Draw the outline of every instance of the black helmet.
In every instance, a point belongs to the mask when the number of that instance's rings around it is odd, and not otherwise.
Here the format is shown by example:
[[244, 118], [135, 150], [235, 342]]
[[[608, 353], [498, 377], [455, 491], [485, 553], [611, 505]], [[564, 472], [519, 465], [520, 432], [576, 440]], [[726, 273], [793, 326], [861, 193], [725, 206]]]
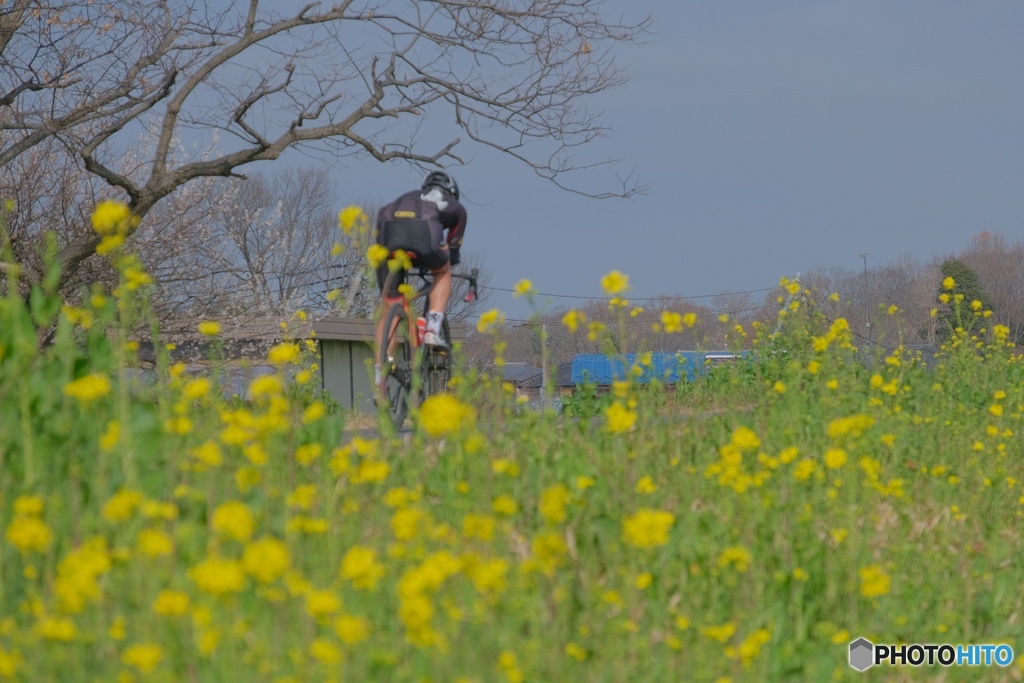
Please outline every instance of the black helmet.
[[426, 174], [421, 187], [424, 191], [431, 187], [438, 187], [453, 195], [457, 201], [460, 196], [458, 185], [454, 179], [446, 173], [441, 171], [434, 171]]

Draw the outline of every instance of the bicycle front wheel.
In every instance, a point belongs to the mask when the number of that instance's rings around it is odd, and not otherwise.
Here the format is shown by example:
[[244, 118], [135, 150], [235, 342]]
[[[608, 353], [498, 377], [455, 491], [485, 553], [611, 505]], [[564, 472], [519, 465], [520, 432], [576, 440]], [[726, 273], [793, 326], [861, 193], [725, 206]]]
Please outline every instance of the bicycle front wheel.
[[442, 322], [441, 334], [444, 340], [448, 345], [447, 349], [437, 346], [425, 346], [422, 367], [422, 390], [424, 398], [428, 396], [442, 393], [446, 391], [448, 383], [451, 377], [451, 336], [447, 317]]
[[382, 379], [381, 391], [387, 412], [396, 429], [400, 429], [408, 413], [412, 382], [411, 346], [409, 342], [407, 315], [402, 305], [396, 303], [390, 307], [385, 317], [383, 342], [379, 351]]

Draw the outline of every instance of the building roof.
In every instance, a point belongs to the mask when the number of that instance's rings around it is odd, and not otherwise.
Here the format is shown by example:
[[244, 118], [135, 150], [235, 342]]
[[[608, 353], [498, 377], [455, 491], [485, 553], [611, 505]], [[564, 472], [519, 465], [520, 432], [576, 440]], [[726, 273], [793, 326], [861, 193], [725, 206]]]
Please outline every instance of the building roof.
[[[197, 330], [198, 320], [176, 320], [165, 324], [160, 335], [160, 344], [170, 344], [174, 347], [170, 354], [172, 360], [185, 362], [198, 361], [209, 358], [212, 350], [216, 349], [226, 358], [265, 358], [270, 348], [281, 341], [313, 339], [374, 343], [376, 322], [372, 319], [331, 316], [300, 319], [269, 316], [234, 316], [215, 320], [220, 326], [220, 332], [213, 338], [202, 335]], [[460, 342], [465, 340], [467, 329], [466, 322], [449, 321], [453, 341]], [[155, 357], [152, 340], [143, 338], [138, 340], [140, 344], [140, 357], [147, 361], [153, 361]]]
[[558, 364], [556, 372], [556, 385], [560, 387], [566, 387], [573, 386], [572, 377], [572, 362], [563, 362]]
[[[318, 339], [324, 340], [373, 342], [375, 338], [376, 322], [370, 319], [343, 317], [326, 316], [313, 321], [311, 326], [312, 336]], [[449, 320], [450, 331], [454, 342], [461, 342], [465, 340], [467, 332], [466, 322]]]
[[[735, 360], [738, 356], [728, 351], [680, 351], [673, 353], [651, 353], [651, 363], [636, 380], [641, 383], [646, 383], [656, 378], [670, 382], [679, 382], [682, 378], [691, 379], [706, 368], [715, 364]], [[582, 384], [591, 383], [601, 385], [608, 385], [617, 380], [623, 380], [631, 375], [631, 368], [637, 364], [637, 354], [627, 354], [615, 356], [609, 356], [601, 354], [579, 354], [574, 357], [571, 367], [571, 380], [573, 384]]]
[[540, 386], [540, 381], [543, 375], [542, 369], [531, 364], [523, 362], [512, 362], [510, 363], [505, 363], [502, 368], [502, 377], [503, 381], [507, 381], [520, 386], [526, 386], [533, 381], [537, 382], [536, 386]]

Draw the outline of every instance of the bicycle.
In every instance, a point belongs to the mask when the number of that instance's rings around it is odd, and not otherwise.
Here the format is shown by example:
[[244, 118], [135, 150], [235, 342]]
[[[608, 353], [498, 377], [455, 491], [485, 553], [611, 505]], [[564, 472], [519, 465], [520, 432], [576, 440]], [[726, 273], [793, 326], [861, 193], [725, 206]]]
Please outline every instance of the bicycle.
[[[423, 345], [422, 340], [424, 331], [412, 315], [412, 302], [419, 298], [424, 299], [422, 319], [426, 319], [429, 309], [429, 294], [435, 285], [430, 269], [420, 267], [408, 272], [422, 279], [424, 284], [411, 295], [389, 296], [405, 283], [407, 271], [399, 270], [389, 273], [382, 289], [385, 309], [382, 344], [378, 351], [382, 375], [379, 390], [390, 418], [396, 429], [400, 429], [407, 415], [411, 395], [417, 388], [419, 403], [431, 395], [444, 393], [451, 376], [451, 336], [447, 316], [443, 321], [441, 335], [448, 347]], [[473, 268], [469, 275], [452, 273], [451, 277], [469, 282], [469, 290], [463, 300], [470, 303], [478, 296], [477, 287], [478, 268]], [[417, 386], [413, 380], [419, 371], [420, 381]]]

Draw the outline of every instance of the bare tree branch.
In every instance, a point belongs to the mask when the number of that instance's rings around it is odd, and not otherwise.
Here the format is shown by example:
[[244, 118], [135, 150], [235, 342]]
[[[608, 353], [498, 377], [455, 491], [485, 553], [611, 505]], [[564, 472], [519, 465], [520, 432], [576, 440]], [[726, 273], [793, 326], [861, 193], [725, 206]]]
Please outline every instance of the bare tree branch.
[[[427, 167], [462, 162], [464, 141], [502, 151], [558, 186], [593, 197], [627, 197], [644, 190], [630, 170], [618, 171], [618, 162], [590, 157], [591, 144], [606, 134], [598, 114], [585, 106], [590, 96], [624, 84], [630, 76], [612, 57], [615, 45], [635, 40], [647, 30], [648, 19], [629, 24], [605, 19], [602, 0], [541, 0], [476, 2], [453, 0], [395, 4], [384, 0], [343, 0], [328, 8], [315, 2], [290, 12], [274, 2], [231, 4], [217, 14], [197, 0], [126, 0], [108, 4], [79, 0], [46, 3], [18, 0], [0, 22], [0, 94], [9, 105], [0, 114], [0, 167], [52, 137], [81, 159], [85, 169], [124, 194], [136, 215], [143, 218], [175, 190], [203, 178], [236, 177], [247, 164], [276, 159], [293, 147], [324, 150], [336, 159], [355, 157]], [[70, 279], [99, 242], [98, 236], [80, 230], [59, 254], [65, 278]], [[147, 161], [126, 169], [120, 161], [142, 129], [155, 136]], [[596, 190], [570, 182], [581, 173], [605, 166], [614, 170], [615, 187]], [[221, 152], [211, 156], [182, 154], [181, 140], [207, 151], [215, 141]]]

